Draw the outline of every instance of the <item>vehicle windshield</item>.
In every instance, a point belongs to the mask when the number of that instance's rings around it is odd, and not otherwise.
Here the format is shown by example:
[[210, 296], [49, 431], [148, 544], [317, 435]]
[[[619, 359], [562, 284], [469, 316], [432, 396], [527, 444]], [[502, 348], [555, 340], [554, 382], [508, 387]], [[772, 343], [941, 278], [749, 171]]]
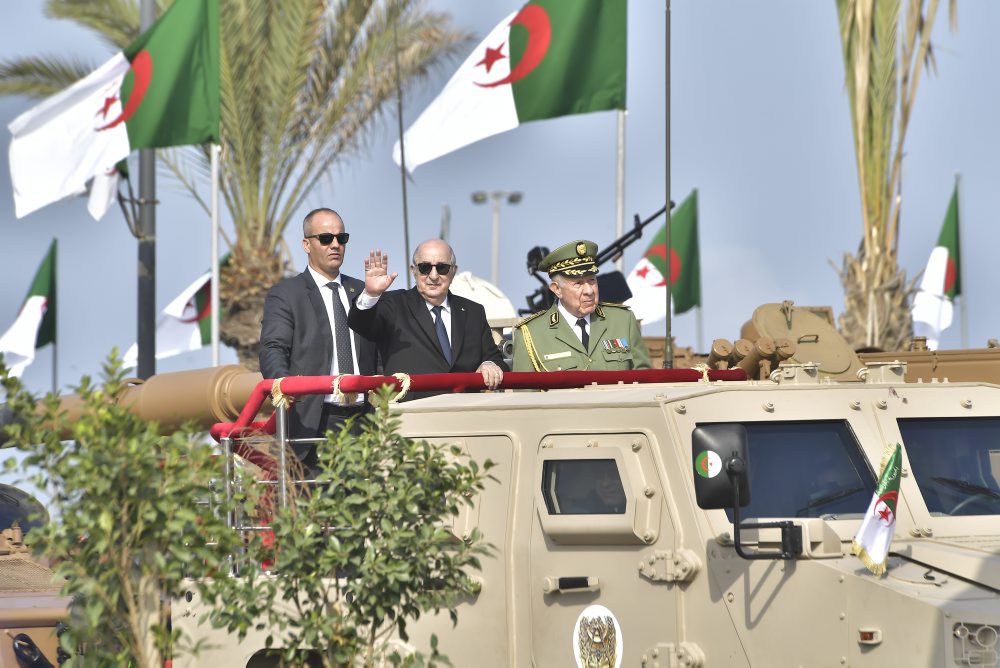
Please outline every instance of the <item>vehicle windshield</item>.
[[[844, 519], [863, 517], [875, 487], [875, 477], [861, 451], [856, 438], [846, 421], [830, 421], [743, 423], [747, 431], [751, 500], [748, 507], [741, 509], [741, 517], [767, 518], [786, 517]], [[727, 510], [731, 522], [733, 511]]]
[[1000, 418], [923, 418], [899, 419], [898, 424], [911, 470], [929, 512], [934, 516], [1000, 515]]

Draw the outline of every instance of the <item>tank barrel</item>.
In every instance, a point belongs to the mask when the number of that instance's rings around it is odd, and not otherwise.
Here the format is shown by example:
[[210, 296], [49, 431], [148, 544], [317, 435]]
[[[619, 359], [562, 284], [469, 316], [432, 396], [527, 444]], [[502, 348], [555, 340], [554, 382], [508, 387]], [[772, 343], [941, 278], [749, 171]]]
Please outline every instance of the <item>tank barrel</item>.
[[[194, 424], [198, 428], [208, 430], [214, 423], [230, 421], [237, 417], [261, 378], [261, 373], [249, 371], [240, 365], [224, 366], [154, 375], [144, 382], [137, 381], [123, 391], [121, 403], [144, 420], [158, 422], [162, 434], [177, 430], [186, 423]], [[66, 423], [70, 424], [82, 416], [85, 407], [77, 394], [61, 396], [59, 409], [67, 415]], [[0, 430], [13, 423], [16, 418], [6, 407], [0, 412]], [[5, 443], [7, 439], [4, 434], [0, 439]]]

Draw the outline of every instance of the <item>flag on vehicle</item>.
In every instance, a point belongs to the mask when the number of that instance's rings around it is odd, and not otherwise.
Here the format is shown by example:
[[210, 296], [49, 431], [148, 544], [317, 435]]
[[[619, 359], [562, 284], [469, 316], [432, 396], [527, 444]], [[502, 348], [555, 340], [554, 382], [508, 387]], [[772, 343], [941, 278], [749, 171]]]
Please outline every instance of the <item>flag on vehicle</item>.
[[99, 219], [110, 205], [117, 187], [116, 163], [127, 157], [131, 149], [161, 147], [219, 141], [219, 59], [218, 0], [176, 0], [161, 18], [124, 51], [117, 54], [91, 74], [19, 116], [8, 126], [13, 136], [9, 152], [16, 216], [22, 217], [57, 200], [84, 192], [87, 180], [94, 179], [97, 196], [89, 203], [92, 215]]
[[[527, 121], [602, 110], [625, 109], [626, 77], [626, 0], [534, 0], [503, 19], [473, 51], [436, 98], [404, 133], [406, 165], [410, 173], [422, 164], [484, 138], [507, 131]], [[398, 165], [402, 159], [398, 140], [392, 154]]]
[[37, 349], [56, 341], [56, 276], [57, 242], [54, 238], [49, 249], [37, 271], [26, 298], [14, 323], [0, 338], [0, 350], [11, 375], [19, 377], [27, 366], [33, 361]]
[[[700, 263], [699, 256], [697, 188], [671, 214], [671, 250], [671, 294], [674, 314], [681, 314], [700, 304]], [[666, 284], [667, 262], [666, 227], [665, 223], [652, 240], [645, 253], [626, 279], [633, 296], [625, 302], [633, 311], [636, 317], [645, 324], [657, 322], [666, 318]]]
[[931, 253], [921, 281], [920, 287], [914, 298], [911, 315], [913, 320], [914, 335], [926, 337], [928, 348], [933, 350], [937, 349], [942, 331], [952, 324], [954, 310], [954, 299], [961, 294], [961, 270], [960, 263], [958, 187], [956, 183], [945, 217], [937, 243]]
[[886, 569], [889, 550], [894, 533], [899, 493], [902, 457], [901, 447], [898, 443], [894, 446], [888, 445], [884, 450], [878, 482], [870, 504], [860, 527], [852, 542], [852, 550], [873, 574], [882, 575]]
[[[164, 308], [157, 320], [156, 333], [156, 349], [155, 358], [158, 360], [198, 349], [211, 343], [211, 272], [207, 272], [192, 283]], [[123, 358], [123, 366], [129, 368], [137, 365], [138, 353], [138, 344], [133, 344], [126, 352]]]

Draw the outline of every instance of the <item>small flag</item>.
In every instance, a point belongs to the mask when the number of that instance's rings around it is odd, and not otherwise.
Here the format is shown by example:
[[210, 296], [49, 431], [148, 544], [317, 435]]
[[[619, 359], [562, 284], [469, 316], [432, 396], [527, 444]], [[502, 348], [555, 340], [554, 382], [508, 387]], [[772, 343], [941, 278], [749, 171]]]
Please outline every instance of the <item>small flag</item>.
[[13, 136], [9, 153], [16, 217], [22, 217], [57, 200], [84, 192], [86, 182], [95, 178], [89, 209], [96, 218], [107, 210], [118, 180], [111, 170], [135, 148], [164, 147], [218, 141], [220, 108], [219, 75], [218, 0], [176, 0], [157, 22], [123, 52], [117, 54], [91, 74], [19, 116], [8, 126]]
[[928, 349], [937, 350], [942, 331], [950, 326], [953, 319], [954, 299], [961, 294], [961, 280], [960, 264], [958, 188], [956, 183], [936, 246], [932, 251], [922, 278], [920, 287], [914, 298], [912, 309], [914, 335], [927, 337]]
[[879, 478], [874, 494], [863, 521], [853, 541], [852, 550], [873, 574], [880, 575], [886, 571], [888, 555], [894, 532], [899, 493], [902, 457], [900, 444], [886, 446], [883, 456]]
[[0, 338], [0, 350], [12, 376], [19, 377], [27, 366], [34, 360], [36, 350], [56, 340], [56, 276], [57, 242], [54, 238], [46, 255], [37, 271], [26, 298], [14, 323]]
[[[484, 138], [516, 128], [522, 122], [595, 111], [625, 108], [626, 76], [626, 0], [534, 0], [502, 20], [476, 48], [433, 101], [404, 134], [406, 165], [411, 172], [422, 164]], [[402, 159], [398, 140], [392, 155], [398, 165]]]
[[[698, 233], [698, 214], [697, 189], [695, 189], [671, 215], [671, 295], [674, 314], [683, 313], [696, 306], [700, 306], [700, 267]], [[625, 302], [643, 324], [658, 322], [666, 317], [666, 230], [665, 224], [654, 237], [643, 256], [626, 279], [633, 297]]]
[[[161, 313], [157, 321], [155, 358], [158, 360], [198, 349], [211, 342], [211, 271], [196, 280], [176, 297]], [[133, 344], [124, 355], [123, 366], [129, 368], [137, 365], [138, 351], [138, 344]]]

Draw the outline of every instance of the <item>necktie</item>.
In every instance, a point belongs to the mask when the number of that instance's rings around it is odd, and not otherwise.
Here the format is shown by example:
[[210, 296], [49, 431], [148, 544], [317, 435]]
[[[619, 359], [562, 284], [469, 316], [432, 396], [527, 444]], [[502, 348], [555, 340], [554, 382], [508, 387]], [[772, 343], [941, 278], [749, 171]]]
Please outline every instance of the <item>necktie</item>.
[[576, 321], [576, 325], [580, 328], [581, 332], [581, 338], [582, 344], [585, 350], [589, 352], [589, 335], [587, 329], [587, 320], [581, 317]]
[[441, 304], [433, 307], [436, 334], [445, 359], [449, 365], [452, 364], [452, 352], [450, 342], [448, 336], [442, 317], [442, 308]]
[[337, 374], [353, 374], [355, 371], [346, 311], [340, 297], [340, 286], [338, 282], [330, 281], [327, 285], [333, 293], [333, 306], [335, 342], [337, 357]]

